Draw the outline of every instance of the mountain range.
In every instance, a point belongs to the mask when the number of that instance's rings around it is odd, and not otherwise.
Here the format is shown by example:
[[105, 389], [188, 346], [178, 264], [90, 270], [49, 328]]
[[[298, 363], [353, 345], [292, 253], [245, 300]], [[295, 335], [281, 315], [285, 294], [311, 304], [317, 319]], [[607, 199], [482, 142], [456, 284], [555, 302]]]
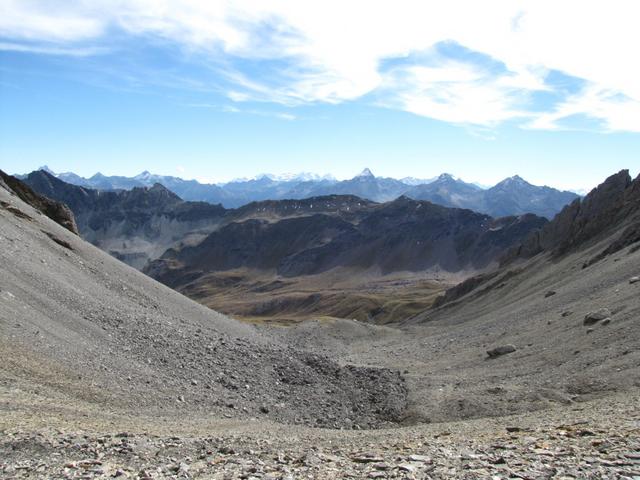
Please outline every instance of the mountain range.
[[[25, 177], [24, 182], [38, 193], [67, 205], [73, 211], [81, 237], [115, 257], [200, 301], [227, 313], [250, 315], [279, 312], [285, 305], [294, 314], [292, 305], [304, 305], [310, 314], [320, 313], [366, 320], [386, 321], [405, 312], [397, 304], [396, 285], [388, 285], [384, 279], [380, 291], [370, 296], [361, 295], [375, 281], [396, 275], [404, 279], [405, 292], [409, 291], [407, 279], [419, 286], [406, 304], [425, 307], [432, 299], [424, 290], [439, 291], [443, 286], [432, 283], [439, 278], [446, 282], [471, 275], [496, 265], [504, 252], [520, 244], [525, 237], [546, 224], [547, 219], [531, 214], [495, 218], [466, 209], [444, 207], [424, 200], [415, 200], [402, 196], [390, 202], [377, 203], [351, 195], [327, 195], [297, 200], [265, 200], [230, 209], [204, 202], [184, 201], [161, 184], [124, 190], [100, 190], [69, 184], [41, 169]], [[220, 302], [242, 288], [246, 288], [240, 310]], [[335, 292], [330, 295], [304, 292], [311, 289], [325, 293], [339, 278], [347, 280], [344, 289], [354, 293]], [[264, 306], [263, 290], [269, 292], [268, 305], [276, 298], [278, 307]], [[396, 301], [392, 309], [386, 302], [394, 296]]]
[[579, 197], [576, 193], [558, 190], [550, 187], [533, 185], [518, 176], [508, 178], [490, 188], [484, 188], [472, 183], [467, 183], [449, 174], [443, 174], [435, 178], [425, 180], [407, 177], [401, 180], [376, 176], [367, 168], [351, 179], [339, 181], [332, 177], [307, 174], [280, 176], [264, 175], [251, 179], [241, 179], [222, 184], [204, 184], [194, 180], [185, 180], [177, 177], [156, 175], [146, 171], [133, 177], [107, 176], [98, 173], [89, 178], [84, 178], [72, 173], [56, 174], [46, 167], [41, 169], [68, 183], [99, 190], [129, 190], [136, 187], [151, 187], [157, 183], [163, 185], [184, 200], [205, 202], [222, 205], [226, 208], [235, 208], [256, 201], [306, 198], [330, 195], [353, 195], [376, 202], [388, 202], [404, 196], [417, 200], [425, 200], [447, 207], [467, 208], [496, 217], [532, 213], [550, 219], [566, 205]]

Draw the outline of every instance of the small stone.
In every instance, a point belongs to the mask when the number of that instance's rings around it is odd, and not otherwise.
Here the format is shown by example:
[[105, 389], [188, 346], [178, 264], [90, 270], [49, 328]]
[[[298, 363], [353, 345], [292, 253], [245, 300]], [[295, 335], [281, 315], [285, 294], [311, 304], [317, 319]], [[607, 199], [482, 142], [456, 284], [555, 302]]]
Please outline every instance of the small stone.
[[185, 397], [183, 395], [179, 395], [181, 396], [178, 396], [178, 401], [181, 402], [185, 402]]
[[598, 322], [607, 318], [611, 317], [611, 311], [605, 307], [594, 312], [591, 312], [586, 315], [584, 319], [584, 325], [592, 325]]
[[379, 463], [384, 461], [384, 459], [378, 456], [370, 456], [364, 455], [366, 456], [362, 456], [352, 457], [352, 461], [356, 463]]
[[375, 472], [371, 472], [368, 474], [368, 478], [375, 479], [382, 478], [386, 478], [387, 476], [387, 474], [381, 471], [373, 471]]
[[494, 358], [507, 354], [515, 352], [517, 350], [515, 346], [513, 345], [504, 345], [487, 351], [489, 358]]
[[397, 469], [403, 471], [411, 473], [415, 471], [416, 469], [416, 467], [410, 464], [408, 464], [404, 463], [406, 464], [401, 464], [397, 466]]
[[556, 292], [552, 290], [545, 292], [545, 298], [552, 297], [550, 296], [556, 295]]
[[588, 328], [586, 331], [587, 334], [589, 334], [593, 332], [595, 330], [592, 328]]
[[430, 457], [422, 455], [409, 455], [408, 460], [412, 462], [417, 462], [431, 464], [433, 463], [433, 461]]
[[640, 277], [638, 276], [634, 276], [629, 279], [629, 283], [632, 284], [634, 284], [640, 282]]
[[267, 407], [263, 405], [263, 406], [260, 407], [260, 412], [264, 414], [268, 414], [269, 412], [269, 411], [268, 407]]
[[561, 316], [563, 317], [567, 317], [573, 314], [573, 312], [568, 310], [563, 312], [562, 312]]
[[607, 319], [602, 320], [601, 325], [609, 325], [607, 324], [611, 323], [611, 319], [609, 318], [605, 318]]
[[193, 386], [197, 386], [198, 385], [198, 381], [194, 379], [192, 381], [191, 379], [191, 383]]

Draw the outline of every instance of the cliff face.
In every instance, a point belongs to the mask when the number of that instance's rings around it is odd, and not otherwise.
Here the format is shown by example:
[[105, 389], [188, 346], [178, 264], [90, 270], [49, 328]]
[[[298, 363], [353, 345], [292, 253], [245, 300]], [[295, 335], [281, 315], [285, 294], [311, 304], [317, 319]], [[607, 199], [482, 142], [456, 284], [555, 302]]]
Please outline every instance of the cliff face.
[[13, 193], [26, 203], [30, 205], [70, 231], [76, 234], [79, 234], [74, 215], [70, 209], [63, 203], [51, 199], [37, 193], [24, 183], [16, 178], [0, 170], [0, 186]]

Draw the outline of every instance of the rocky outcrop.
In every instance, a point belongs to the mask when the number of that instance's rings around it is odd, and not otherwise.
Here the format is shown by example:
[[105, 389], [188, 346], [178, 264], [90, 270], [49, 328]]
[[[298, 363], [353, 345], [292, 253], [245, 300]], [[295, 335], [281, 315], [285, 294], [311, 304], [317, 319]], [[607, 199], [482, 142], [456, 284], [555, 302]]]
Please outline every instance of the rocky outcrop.
[[602, 253], [605, 256], [640, 240], [640, 176], [632, 181], [628, 170], [623, 170], [606, 179], [602, 184], [593, 190], [582, 200], [576, 200], [566, 207], [550, 222], [539, 231], [533, 232], [522, 244], [505, 256], [503, 263], [509, 263], [518, 258], [530, 258], [542, 252], [547, 252], [554, 256], [560, 256], [584, 247], [609, 235], [618, 228], [622, 234]]
[[510, 265], [518, 260], [529, 259], [543, 252], [556, 259], [573, 252], [579, 251], [607, 238], [612, 238], [609, 244], [600, 252], [584, 264], [585, 268], [630, 245], [640, 242], [640, 175], [632, 181], [628, 170], [623, 170], [606, 179], [603, 183], [593, 190], [583, 200], [576, 200], [566, 207], [550, 222], [526, 236], [521, 244], [509, 250], [501, 259], [501, 270], [488, 275], [473, 277], [450, 289], [434, 303], [435, 308], [455, 301], [468, 294], [479, 295], [500, 285], [500, 277], [509, 277], [509, 272], [514, 271]]
[[76, 234], [79, 233], [73, 213], [65, 204], [51, 199], [37, 193], [24, 183], [16, 178], [0, 170], [0, 186], [13, 193], [26, 203], [47, 216], [68, 230]]

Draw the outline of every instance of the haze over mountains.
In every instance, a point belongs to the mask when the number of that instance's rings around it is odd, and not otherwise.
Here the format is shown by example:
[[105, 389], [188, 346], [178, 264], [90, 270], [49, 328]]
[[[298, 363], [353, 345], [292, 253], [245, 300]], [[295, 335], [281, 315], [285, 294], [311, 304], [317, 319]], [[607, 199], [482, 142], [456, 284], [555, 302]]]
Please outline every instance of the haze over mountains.
[[150, 187], [157, 183], [162, 184], [181, 198], [188, 201], [204, 201], [222, 205], [227, 208], [235, 208], [254, 201], [289, 199], [300, 199], [318, 196], [335, 195], [352, 195], [378, 202], [391, 201], [403, 195], [416, 200], [426, 200], [447, 207], [467, 208], [496, 217], [532, 213], [550, 219], [566, 205], [578, 197], [576, 193], [532, 185], [517, 176], [507, 178], [493, 187], [484, 189], [473, 183], [467, 183], [448, 174], [443, 174], [433, 179], [424, 180], [413, 178], [395, 179], [375, 176], [368, 168], [352, 179], [339, 181], [330, 176], [320, 176], [309, 174], [289, 175], [280, 177], [264, 175], [251, 179], [241, 179], [222, 184], [203, 184], [193, 180], [184, 180], [177, 177], [156, 175], [146, 171], [134, 177], [106, 176], [98, 173], [89, 178], [83, 178], [73, 173], [56, 174], [46, 167], [41, 168], [67, 183], [103, 190], [131, 189], [135, 187]]

